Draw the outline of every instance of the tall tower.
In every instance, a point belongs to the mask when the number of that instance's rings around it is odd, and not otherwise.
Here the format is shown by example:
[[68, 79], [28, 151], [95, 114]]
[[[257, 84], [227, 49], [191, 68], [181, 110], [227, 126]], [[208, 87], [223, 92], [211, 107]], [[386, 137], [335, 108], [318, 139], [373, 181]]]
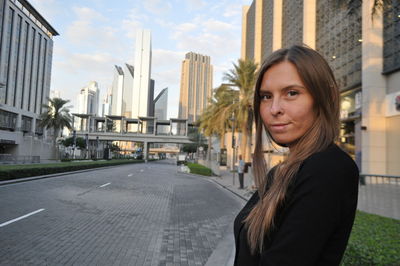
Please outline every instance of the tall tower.
[[111, 114], [114, 115], [122, 115], [122, 106], [123, 88], [124, 74], [122, 68], [116, 65], [115, 66], [114, 73], [114, 77], [112, 85], [112, 95], [111, 110]]
[[185, 59], [182, 63], [181, 83], [179, 107], [179, 118], [188, 119], [189, 122], [193, 122], [197, 121], [208, 103], [208, 99], [212, 96], [213, 67], [210, 63], [210, 57], [203, 55], [190, 52], [185, 55]]
[[90, 114], [96, 116], [98, 116], [99, 103], [99, 90], [98, 85], [96, 81], [91, 81], [88, 86], [85, 87], [80, 90], [80, 94], [78, 96], [78, 113], [81, 114]]
[[[151, 86], [150, 76], [151, 72], [151, 59], [152, 55], [151, 50], [151, 35], [150, 30], [142, 30], [137, 30], [136, 37], [136, 43], [134, 65], [134, 75], [132, 99], [131, 104], [132, 102], [131, 108], [132, 112], [131, 116], [135, 118], [141, 116], [148, 116], [150, 108], [149, 103], [149, 90]], [[151, 101], [152, 103], [152, 96]]]

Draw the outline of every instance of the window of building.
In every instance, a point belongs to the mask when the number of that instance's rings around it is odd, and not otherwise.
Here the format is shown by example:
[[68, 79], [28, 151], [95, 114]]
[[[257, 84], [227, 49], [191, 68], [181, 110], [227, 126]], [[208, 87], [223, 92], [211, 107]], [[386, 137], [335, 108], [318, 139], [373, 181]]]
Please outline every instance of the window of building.
[[15, 131], [16, 127], [17, 114], [3, 110], [0, 109], [0, 129], [6, 130]]
[[383, 33], [384, 40], [383, 53], [383, 60], [384, 58], [383, 67], [383, 73], [388, 74], [395, 71], [400, 70], [400, 1], [384, 1], [384, 11], [383, 22], [384, 26]]
[[33, 119], [31, 117], [23, 116], [22, 115], [21, 124], [21, 130], [24, 132], [31, 132], [32, 130], [32, 123]]

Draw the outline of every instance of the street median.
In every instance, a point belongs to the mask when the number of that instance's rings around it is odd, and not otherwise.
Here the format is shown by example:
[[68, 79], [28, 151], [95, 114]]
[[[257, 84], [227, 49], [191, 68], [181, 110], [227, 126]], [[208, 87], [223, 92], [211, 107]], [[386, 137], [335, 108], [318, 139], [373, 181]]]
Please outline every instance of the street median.
[[87, 161], [54, 163], [46, 164], [40, 164], [18, 165], [4, 165], [0, 166], [0, 181], [12, 180], [20, 178], [37, 176], [44, 175], [67, 172], [81, 170], [111, 166], [135, 163], [140, 163], [144, 161], [142, 160], [124, 159], [126, 160], [113, 160], [107, 161], [103, 160], [99, 161]]

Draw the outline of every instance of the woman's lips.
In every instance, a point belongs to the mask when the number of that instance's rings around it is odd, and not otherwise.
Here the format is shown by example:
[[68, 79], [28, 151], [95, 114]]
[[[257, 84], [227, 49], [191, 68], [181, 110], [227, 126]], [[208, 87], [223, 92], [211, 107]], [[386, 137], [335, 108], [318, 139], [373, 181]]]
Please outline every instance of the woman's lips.
[[275, 123], [277, 124], [272, 124], [270, 125], [270, 129], [275, 132], [282, 132], [286, 130], [288, 125], [290, 124], [288, 123]]

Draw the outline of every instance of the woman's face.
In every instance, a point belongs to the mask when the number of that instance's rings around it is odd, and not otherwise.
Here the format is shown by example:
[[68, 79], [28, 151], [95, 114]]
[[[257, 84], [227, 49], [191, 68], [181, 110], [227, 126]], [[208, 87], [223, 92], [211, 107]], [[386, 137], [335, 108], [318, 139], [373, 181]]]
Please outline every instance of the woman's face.
[[260, 97], [260, 114], [264, 124], [272, 137], [276, 143], [286, 145], [289, 147], [305, 134], [314, 122], [315, 116], [313, 105], [314, 101], [311, 95], [302, 82], [294, 65], [288, 61], [284, 61], [269, 68], [263, 76], [262, 82], [259, 93]]

